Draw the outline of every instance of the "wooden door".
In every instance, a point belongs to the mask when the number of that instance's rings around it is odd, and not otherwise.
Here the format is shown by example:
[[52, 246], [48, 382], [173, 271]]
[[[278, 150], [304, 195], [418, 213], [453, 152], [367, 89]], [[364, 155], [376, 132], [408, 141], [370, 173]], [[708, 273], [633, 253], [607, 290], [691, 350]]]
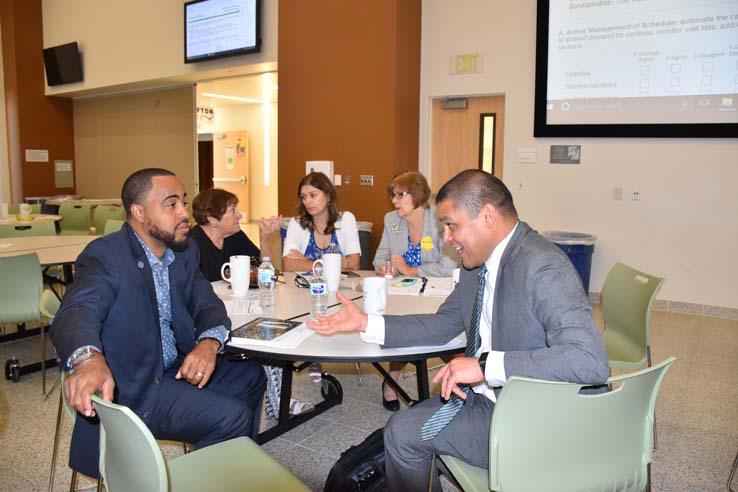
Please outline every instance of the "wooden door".
[[213, 135], [213, 187], [224, 189], [233, 193], [238, 197], [239, 203], [238, 207], [244, 217], [243, 222], [249, 221], [250, 204], [248, 190], [250, 145], [248, 131], [232, 131], [230, 132], [217, 133]]
[[480, 127], [483, 115], [494, 114], [494, 175], [502, 179], [504, 124], [504, 96], [467, 97], [468, 105], [466, 109], [442, 109], [443, 98], [433, 100], [432, 109], [431, 187], [435, 193], [447, 181], [462, 170], [472, 168], [480, 168]]

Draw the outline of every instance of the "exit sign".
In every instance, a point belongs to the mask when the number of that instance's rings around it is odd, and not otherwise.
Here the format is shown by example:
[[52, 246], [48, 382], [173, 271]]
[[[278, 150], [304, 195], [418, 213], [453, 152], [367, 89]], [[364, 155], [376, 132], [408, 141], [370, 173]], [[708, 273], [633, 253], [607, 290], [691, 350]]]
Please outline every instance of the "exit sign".
[[478, 53], [472, 53], [468, 54], [462, 54], [451, 56], [451, 74], [460, 74], [481, 73], [483, 72], [482, 55]]

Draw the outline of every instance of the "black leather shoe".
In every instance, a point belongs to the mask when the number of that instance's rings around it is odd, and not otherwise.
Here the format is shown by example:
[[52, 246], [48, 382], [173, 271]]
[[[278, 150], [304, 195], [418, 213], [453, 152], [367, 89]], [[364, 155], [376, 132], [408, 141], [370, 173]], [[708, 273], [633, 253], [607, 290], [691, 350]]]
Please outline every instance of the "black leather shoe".
[[382, 400], [384, 408], [390, 411], [394, 412], [400, 410], [400, 403], [398, 399], [393, 400], [389, 400], [385, 399], [384, 394], [384, 390], [386, 383], [387, 385], [387, 380], [385, 379], [382, 384]]

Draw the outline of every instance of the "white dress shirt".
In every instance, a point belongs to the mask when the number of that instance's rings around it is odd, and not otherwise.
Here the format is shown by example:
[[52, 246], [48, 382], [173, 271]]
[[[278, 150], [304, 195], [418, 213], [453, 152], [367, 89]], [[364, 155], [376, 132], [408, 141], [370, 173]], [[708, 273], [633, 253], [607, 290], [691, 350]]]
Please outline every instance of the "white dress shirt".
[[[509, 242], [517, 227], [517, 222], [515, 226], [495, 248], [489, 258], [485, 261], [487, 268], [485, 289], [482, 306], [482, 315], [480, 321], [479, 331], [481, 340], [480, 346], [475, 354], [477, 358], [484, 352], [489, 352], [485, 368], [485, 381], [471, 387], [474, 392], [485, 396], [491, 400], [497, 401], [493, 389], [502, 386], [507, 380], [504, 367], [504, 351], [495, 351], [491, 345], [491, 325], [493, 314], [496, 281], [501, 258]], [[385, 332], [384, 316], [368, 314], [368, 320], [366, 331], [360, 334], [363, 341], [371, 343], [384, 344]]]

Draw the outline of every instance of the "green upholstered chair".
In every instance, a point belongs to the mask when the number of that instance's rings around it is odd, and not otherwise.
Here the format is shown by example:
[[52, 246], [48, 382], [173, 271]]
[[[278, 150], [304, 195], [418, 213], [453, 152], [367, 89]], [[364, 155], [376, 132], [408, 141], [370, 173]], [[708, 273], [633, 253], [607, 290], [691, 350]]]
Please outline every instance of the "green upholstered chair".
[[440, 457], [464, 491], [564, 491], [568, 492], [598, 490], [645, 491], [650, 484], [650, 466], [653, 451], [652, 432], [655, 401], [661, 381], [675, 359], [671, 357], [662, 362], [640, 371], [610, 378], [611, 391], [600, 394], [579, 394], [582, 385], [517, 377], [511, 377], [500, 392], [491, 420], [488, 469], [474, 467], [450, 456]]
[[[8, 207], [9, 211], [8, 209], [9, 214], [13, 215], [19, 213], [19, 204], [9, 204]], [[39, 203], [34, 203], [36, 204], [31, 204], [31, 214], [40, 214], [41, 212], [41, 204]]]
[[214, 445], [165, 461], [161, 451], [152, 434], [142, 421], [127, 407], [104, 401], [96, 394], [93, 398], [93, 404], [102, 424], [100, 440], [101, 453], [100, 470], [106, 489], [111, 492], [135, 491], [168, 492], [216, 490], [221, 492], [236, 491], [285, 492], [310, 490], [304, 484], [247, 437], [237, 438]]
[[650, 331], [652, 304], [663, 283], [664, 279], [639, 271], [621, 263], [616, 263], [609, 272], [602, 289], [602, 305], [605, 328], [603, 337], [607, 348], [609, 363], [611, 367], [627, 369], [637, 369], [651, 364], [650, 341]]
[[[24, 323], [29, 321], [42, 322], [42, 316], [39, 307], [43, 287], [41, 267], [36, 253], [32, 253], [15, 256], [0, 257], [0, 324], [9, 323]], [[46, 336], [45, 329], [41, 329], [42, 375], [42, 391], [46, 395], [45, 374], [45, 358]]]
[[87, 204], [68, 202], [63, 202], [59, 208], [59, 215], [63, 217], [60, 224], [61, 230], [61, 235], [91, 235], [91, 206]]
[[111, 233], [119, 231], [123, 226], [125, 222], [124, 220], [109, 219], [105, 222], [104, 231], [104, 235], [107, 235]]
[[0, 224], [0, 238], [32, 236], [51, 236], [56, 235], [55, 225], [54, 221], [45, 221], [32, 221], [15, 224]]
[[94, 224], [97, 235], [102, 235], [104, 232], [107, 220], [112, 220], [125, 221], [125, 211], [123, 207], [111, 205], [98, 205], [94, 210], [93, 214], [94, 216]]

